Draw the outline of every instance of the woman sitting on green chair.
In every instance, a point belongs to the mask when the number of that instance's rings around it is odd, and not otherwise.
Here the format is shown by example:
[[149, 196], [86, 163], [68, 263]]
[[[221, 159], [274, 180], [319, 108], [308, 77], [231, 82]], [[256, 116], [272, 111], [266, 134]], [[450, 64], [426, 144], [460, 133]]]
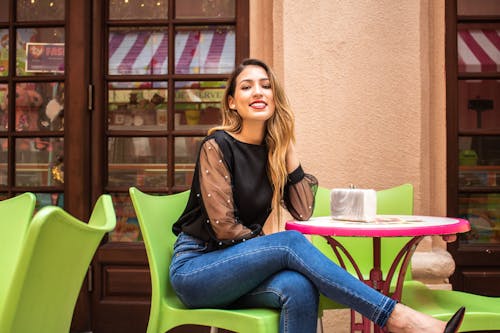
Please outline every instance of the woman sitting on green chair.
[[223, 102], [222, 126], [212, 129], [202, 144], [196, 166], [189, 200], [184, 212], [174, 226], [173, 231], [178, 237], [170, 270], [171, 283], [180, 299], [190, 308], [210, 307], [221, 308], [265, 307], [281, 309], [280, 332], [312, 333], [316, 331], [319, 293], [352, 308], [377, 324], [393, 332], [456, 332], [463, 317], [463, 308], [447, 323], [415, 311], [378, 292], [352, 276], [321, 253], [299, 232], [286, 231], [268, 235], [263, 235], [262, 228], [275, 210], [280, 219], [279, 208], [282, 202], [296, 219], [307, 220], [312, 214], [317, 183], [316, 177], [304, 173], [294, 148], [294, 118], [284, 92], [270, 68], [260, 60], [248, 59], [238, 66], [229, 79]]

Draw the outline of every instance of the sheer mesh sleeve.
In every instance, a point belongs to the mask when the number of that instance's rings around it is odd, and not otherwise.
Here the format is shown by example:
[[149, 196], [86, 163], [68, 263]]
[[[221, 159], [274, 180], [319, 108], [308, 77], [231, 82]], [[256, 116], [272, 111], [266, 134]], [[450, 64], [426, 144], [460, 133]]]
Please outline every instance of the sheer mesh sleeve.
[[247, 239], [256, 236], [251, 230], [236, 220], [234, 213], [234, 205], [231, 182], [231, 175], [225, 163], [223, 156], [214, 138], [205, 142], [201, 149], [199, 163], [199, 175], [200, 185], [203, 202], [213, 230], [216, 236], [220, 240], [234, 240]]
[[305, 174], [300, 165], [296, 170], [289, 175], [289, 179], [285, 191], [285, 196], [284, 200], [286, 207], [293, 217], [298, 220], [306, 220], [310, 218], [314, 209], [314, 200], [317, 189], [318, 183], [317, 179], [313, 175]]

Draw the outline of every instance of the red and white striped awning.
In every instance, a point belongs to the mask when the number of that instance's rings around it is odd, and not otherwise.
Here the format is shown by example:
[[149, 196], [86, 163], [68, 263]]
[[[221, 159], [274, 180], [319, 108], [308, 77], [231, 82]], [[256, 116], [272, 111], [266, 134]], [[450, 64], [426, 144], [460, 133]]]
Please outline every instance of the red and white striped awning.
[[[168, 36], [167, 31], [149, 30], [120, 30], [110, 32], [109, 39], [109, 75], [133, 75], [166, 74], [168, 63]], [[235, 49], [235, 34], [233, 29], [205, 29], [203, 30], [180, 30], [176, 32], [175, 43], [175, 70], [176, 74], [221, 73], [229, 73], [234, 69]]]
[[459, 72], [500, 72], [500, 30], [480, 29], [470, 29], [468, 30], [459, 30], [457, 38], [458, 46], [458, 58]]

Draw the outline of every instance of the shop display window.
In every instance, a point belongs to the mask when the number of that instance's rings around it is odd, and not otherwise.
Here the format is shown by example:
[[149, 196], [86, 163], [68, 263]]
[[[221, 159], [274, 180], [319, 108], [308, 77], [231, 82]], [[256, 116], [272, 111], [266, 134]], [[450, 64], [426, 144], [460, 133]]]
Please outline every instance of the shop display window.
[[175, 6], [176, 12], [175, 14], [176, 18], [189, 19], [212, 18], [235, 18], [235, 0], [175, 0]]
[[175, 129], [196, 129], [207, 130], [212, 127], [221, 123], [221, 102], [223, 98], [226, 82], [222, 81], [177, 81], [175, 84], [175, 113], [174, 115]]
[[6, 84], [0, 84], [0, 132], [5, 132], [8, 128], [9, 107], [8, 102], [8, 85]]
[[139, 225], [133, 207], [130, 197], [126, 194], [112, 194], [112, 199], [117, 217], [116, 226], [114, 230], [109, 233], [109, 240], [116, 242], [123, 242], [142, 241]]
[[197, 154], [200, 148], [202, 141], [205, 137], [175, 137], [175, 161], [174, 184], [178, 186], [190, 186], [192, 181]]
[[8, 183], [8, 140], [4, 138], [0, 138], [0, 186], [6, 186]]
[[[107, 171], [104, 176], [105, 191], [115, 196], [127, 196], [129, 186], [136, 186], [146, 192], [174, 193], [188, 189], [191, 184], [198, 150], [209, 129], [221, 123], [221, 105], [228, 76], [234, 68], [237, 56], [236, 41], [239, 21], [236, 12], [242, 5], [233, 0], [194, 0], [150, 2], [111, 0], [106, 4], [109, 17], [103, 41], [105, 45], [105, 97], [104, 110], [107, 123], [105, 137], [107, 144]], [[135, 233], [133, 216], [120, 215], [123, 210], [117, 209], [117, 215], [124, 229], [111, 237], [110, 241], [127, 241], [141, 239]]]
[[0, 23], [5, 22], [7, 22], [9, 18], [9, 1], [7, 0], [0, 0], [0, 8], [2, 8], [2, 10], [0, 12]]
[[228, 74], [234, 69], [235, 49], [235, 34], [234, 27], [228, 26], [183, 27], [176, 28], [175, 39], [175, 73], [182, 74], [211, 74], [215, 73], [220, 74]]
[[115, 187], [145, 186], [149, 187], [164, 188], [167, 186], [167, 139], [164, 137], [108, 137], [108, 187]]
[[65, 54], [65, 49], [64, 45], [65, 37], [64, 28], [53, 28], [45, 27], [43, 28], [23, 28], [17, 29], [16, 54], [16, 74], [21, 76], [50, 74], [59, 75], [64, 74]]
[[137, 130], [141, 131], [154, 130], [166, 130], [167, 126], [167, 105], [166, 101], [167, 95], [167, 83], [163, 81], [157, 82], [110, 82], [108, 89], [108, 128], [111, 130]]
[[9, 33], [8, 29], [0, 29], [0, 77], [9, 75]]
[[64, 83], [60, 82], [48, 82], [38, 83], [33, 82], [29, 83], [20, 83], [16, 84], [15, 105], [15, 131], [63, 131], [64, 127]]
[[109, 18], [112, 20], [137, 20], [166, 19], [168, 14], [168, 0], [157, 0], [153, 1], [135, 0], [109, 0]]
[[117, 27], [111, 29], [109, 33], [108, 46], [108, 73], [111, 75], [153, 75], [166, 74], [168, 62], [168, 33], [166, 28], [162, 27], [143, 27], [139, 28], [123, 27]]
[[480, 22], [479, 17], [492, 14], [499, 13], [500, 7], [489, 0], [483, 0], [473, 3], [469, 0], [458, 0], [458, 18], [475, 17], [479, 21], [474, 23], [464, 22], [457, 25], [456, 49], [457, 51], [457, 108], [456, 112], [458, 141], [457, 213], [471, 222], [472, 232], [459, 236], [463, 244], [500, 243], [500, 95], [500, 82], [497, 78], [500, 74], [500, 27], [498, 23]]
[[46, 186], [59, 186], [63, 184], [64, 180], [63, 172], [64, 172], [63, 162], [64, 144], [64, 139], [55, 137], [37, 137], [33, 138], [16, 138], [15, 143], [16, 156], [15, 163], [15, 186], [35, 187]]
[[[498, 115], [500, 112], [500, 81], [496, 80], [461, 80], [458, 84], [458, 96], [459, 100], [458, 107], [458, 113], [459, 129], [462, 131], [473, 130], [500, 129], [500, 118]], [[500, 49], [499, 54], [500, 57]]]
[[16, 7], [17, 21], [48, 21], [65, 20], [65, 0], [16, 0]]
[[64, 208], [64, 194], [59, 192], [47, 193], [38, 192], [34, 194], [36, 197], [35, 212], [46, 206], [57, 206], [63, 208]]
[[461, 241], [469, 244], [492, 243], [500, 243], [500, 193], [491, 193], [489, 194], [461, 194], [459, 198], [459, 215], [469, 220], [471, 224], [471, 231], [461, 236]]

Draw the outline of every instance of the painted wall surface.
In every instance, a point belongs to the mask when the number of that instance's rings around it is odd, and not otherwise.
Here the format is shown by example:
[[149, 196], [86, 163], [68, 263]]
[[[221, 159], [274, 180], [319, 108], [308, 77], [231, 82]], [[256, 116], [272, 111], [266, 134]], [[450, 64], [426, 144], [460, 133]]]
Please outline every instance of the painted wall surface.
[[[352, 183], [361, 188], [384, 189], [404, 183], [412, 183], [415, 188], [415, 214], [430, 215], [446, 215], [446, 111], [444, 33], [445, 29], [444, 0], [397, 0], [316, 0], [304, 1], [282, 0], [250, 0], [250, 56], [263, 59], [272, 65], [283, 83], [296, 114], [297, 147], [304, 169], [318, 177], [320, 185], [330, 188], [347, 186]], [[427, 237], [421, 244], [412, 260], [414, 276], [436, 288], [450, 288], [447, 279], [454, 269], [454, 263], [440, 237]], [[328, 310], [323, 318], [324, 332], [349, 333], [349, 312], [345, 310]]]
[[297, 146], [304, 168], [318, 177], [320, 185], [330, 188], [347, 186], [352, 183], [360, 188], [383, 189], [403, 183], [412, 183], [415, 187], [415, 214], [446, 214], [445, 141], [444, 18], [443, 1], [385, 0], [356, 1], [352, 0], [273, 1], [253, 0], [251, 4], [251, 56], [262, 58], [271, 63], [283, 82], [296, 114]]

